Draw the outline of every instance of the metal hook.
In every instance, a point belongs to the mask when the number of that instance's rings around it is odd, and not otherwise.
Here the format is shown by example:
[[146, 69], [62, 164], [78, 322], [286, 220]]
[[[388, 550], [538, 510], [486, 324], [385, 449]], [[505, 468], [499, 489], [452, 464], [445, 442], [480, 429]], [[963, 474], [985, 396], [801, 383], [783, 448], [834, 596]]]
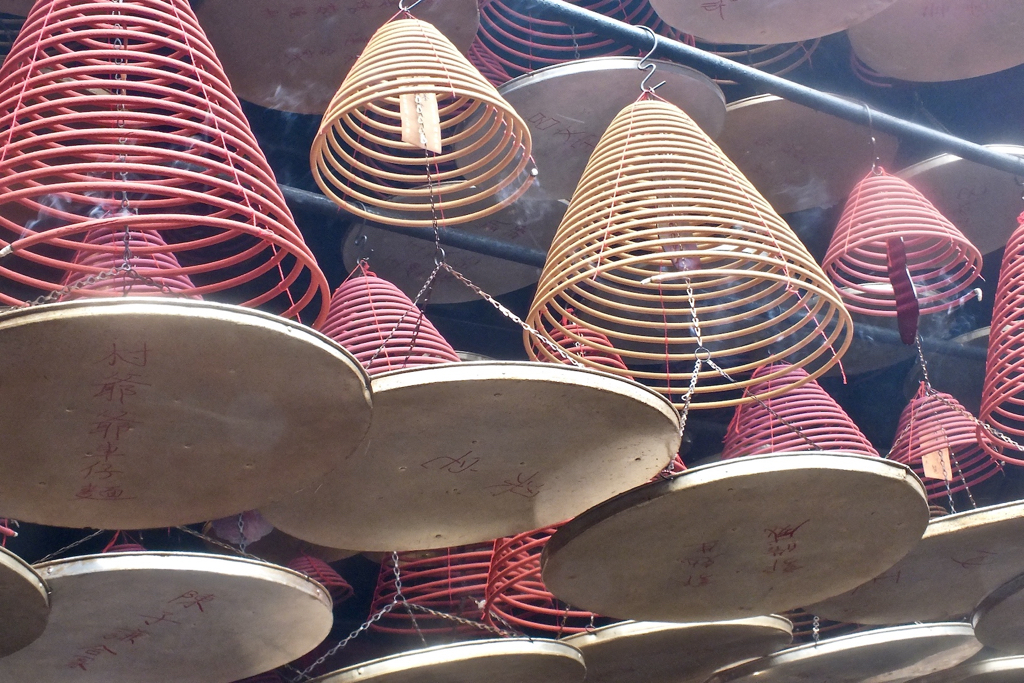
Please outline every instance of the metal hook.
[[411, 5], [405, 6], [405, 0], [399, 0], [399, 11], [409, 12], [423, 0], [415, 0]]
[[653, 40], [653, 46], [641, 60], [637, 64], [638, 69], [647, 72], [640, 85], [641, 90], [647, 94], [652, 94], [660, 87], [664, 85], [667, 81], [663, 81], [653, 86], [648, 86], [647, 83], [653, 75], [657, 68], [657, 65], [649, 61], [651, 57], [657, 49], [659, 41], [658, 36], [653, 30], [645, 26], [639, 26], [639, 28], [649, 34]]
[[877, 141], [873, 125], [872, 111], [868, 104], [862, 102], [861, 104], [865, 109], [867, 113], [872, 153], [873, 158], [871, 172], [876, 175], [879, 173], [880, 163], [880, 159], [877, 148]]

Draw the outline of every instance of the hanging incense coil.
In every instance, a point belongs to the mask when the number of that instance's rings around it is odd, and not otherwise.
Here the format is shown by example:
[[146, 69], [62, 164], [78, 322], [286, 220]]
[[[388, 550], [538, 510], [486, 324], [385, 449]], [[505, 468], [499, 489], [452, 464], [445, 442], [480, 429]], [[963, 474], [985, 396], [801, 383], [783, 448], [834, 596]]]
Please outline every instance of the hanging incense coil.
[[[691, 38], [688, 43], [705, 51], [743, 64], [762, 71], [780, 76], [788, 74], [810, 61], [820, 44], [821, 38], [793, 43], [770, 45], [734, 45], [709, 43]], [[721, 78], [712, 79], [721, 86], [737, 85], [737, 81]]]
[[[145, 255], [171, 254], [178, 263], [164, 277], [191, 280], [196, 298], [218, 295], [229, 302], [268, 309], [316, 325], [326, 315], [329, 293], [327, 283], [299, 232], [218, 61], [186, 0], [140, 0], [122, 4], [93, 0], [48, 0], [37, 2], [0, 72], [0, 130], [4, 130], [0, 155], [0, 244], [6, 257], [0, 267], [0, 302], [11, 306], [61, 289], [76, 273], [90, 270], [76, 260], [84, 236], [129, 230], [137, 234], [158, 234], [166, 247], [139, 247]], [[90, 244], [87, 251], [106, 251]]]
[[[836, 292], [798, 238], [713, 142], [680, 109], [664, 102], [646, 99], [622, 109], [598, 143], [554, 239], [527, 321], [551, 340], [560, 332], [558, 346], [584, 364], [589, 362], [571, 348], [594, 344], [569, 328], [565, 320], [607, 337], [630, 371], [607, 366], [601, 369], [646, 383], [682, 405], [697, 354], [716, 363], [735, 381], [731, 384], [705, 362], [698, 379], [694, 407], [720, 407], [754, 400], [738, 394], [753, 383], [777, 379], [801, 366], [809, 372], [803, 383], [833, 367], [850, 343], [852, 323]], [[554, 352], [527, 336], [527, 352], [535, 359], [558, 360]], [[785, 360], [791, 364], [755, 381], [749, 375], [760, 365]], [[691, 282], [702, 344], [694, 327], [687, 282]]]
[[[465, 223], [496, 213], [522, 194], [532, 181], [530, 168], [531, 141], [528, 127], [476, 68], [431, 24], [411, 18], [391, 20], [376, 32], [354, 65], [326, 111], [310, 154], [314, 179], [329, 198], [358, 216], [401, 226], [429, 226], [441, 218], [449, 225]], [[436, 96], [440, 121], [441, 154], [430, 153], [401, 139], [400, 95]], [[440, 183], [450, 183], [443, 194], [436, 189]], [[411, 203], [402, 198], [431, 199]]]
[[981, 272], [982, 258], [977, 248], [919, 192], [905, 181], [879, 168], [871, 172], [855, 187], [848, 200], [823, 262], [822, 267], [839, 290], [851, 311], [867, 315], [897, 317], [897, 299], [889, 277], [890, 264], [887, 249], [890, 238], [901, 238], [906, 256], [906, 266], [915, 289], [920, 314], [945, 311], [972, 295], [969, 290]]
[[498, 87], [508, 81], [511, 77], [497, 58], [481, 41], [478, 35], [466, 53], [467, 58], [493, 86]]
[[849, 58], [851, 70], [859, 80], [871, 86], [879, 88], [891, 88], [900, 81], [884, 75], [874, 70], [862, 61], [853, 49], [851, 49]]
[[[923, 481], [927, 489], [929, 500], [945, 500], [949, 494], [965, 490], [987, 480], [1002, 470], [1001, 464], [991, 456], [979, 442], [976, 423], [952, 395], [931, 390], [921, 381], [917, 394], [902, 412], [896, 431], [897, 437], [887, 458], [910, 466]], [[922, 457], [948, 447], [952, 478], [947, 484], [944, 480], [925, 477]]]
[[[619, 354], [615, 352], [609, 339], [599, 332], [593, 331], [575, 323], [563, 320], [564, 328], [553, 331], [552, 339], [557, 345], [568, 350], [586, 365], [598, 369], [609, 367], [622, 371], [626, 377], [632, 379], [628, 374], [628, 369]], [[558, 358], [559, 362], [568, 363], [566, 359]]]
[[[403, 597], [408, 603], [460, 618], [481, 622], [481, 604], [485, 595], [488, 574], [494, 546], [489, 543], [450, 549], [439, 553], [398, 553]], [[410, 611], [401, 603], [372, 625], [373, 630], [395, 634], [451, 634], [486, 636], [486, 632], [478, 628], [414, 609]], [[382, 563], [370, 612], [375, 613], [391, 602], [396, 594], [395, 574], [389, 558]]]
[[[746, 391], [750, 394], [773, 394], [773, 398], [765, 399], [764, 404], [750, 403], [738, 407], [726, 431], [722, 458], [727, 459], [765, 453], [819, 450], [838, 451], [878, 457], [878, 452], [834, 399], [814, 381], [798, 384], [807, 374], [804, 370], [796, 368], [779, 378], [748, 387]], [[764, 366], [753, 373], [752, 379], [776, 373], [780, 368], [773, 366]]]
[[305, 554], [301, 554], [288, 563], [289, 568], [305, 575], [324, 586], [330, 595], [335, 606], [351, 598], [354, 592], [352, 586], [326, 562], [318, 558]]
[[365, 266], [361, 266], [358, 276], [348, 278], [335, 292], [331, 300], [329, 313], [322, 331], [354, 355], [371, 375], [390, 370], [447, 362], [460, 362], [458, 355], [432, 324], [404, 293], [393, 284], [377, 276]]

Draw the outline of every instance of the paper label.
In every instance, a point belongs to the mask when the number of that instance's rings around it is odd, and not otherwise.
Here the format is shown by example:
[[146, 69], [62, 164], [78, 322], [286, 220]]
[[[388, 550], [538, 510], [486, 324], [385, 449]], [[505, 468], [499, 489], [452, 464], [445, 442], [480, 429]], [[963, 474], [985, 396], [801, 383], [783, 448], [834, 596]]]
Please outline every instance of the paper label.
[[923, 473], [925, 478], [945, 480], [946, 482], [953, 480], [950, 461], [950, 452], [948, 446], [938, 448], [927, 453], [922, 458]]
[[442, 152], [439, 112], [437, 99], [435, 93], [410, 93], [400, 95], [400, 114], [402, 129], [402, 141], [437, 154]]

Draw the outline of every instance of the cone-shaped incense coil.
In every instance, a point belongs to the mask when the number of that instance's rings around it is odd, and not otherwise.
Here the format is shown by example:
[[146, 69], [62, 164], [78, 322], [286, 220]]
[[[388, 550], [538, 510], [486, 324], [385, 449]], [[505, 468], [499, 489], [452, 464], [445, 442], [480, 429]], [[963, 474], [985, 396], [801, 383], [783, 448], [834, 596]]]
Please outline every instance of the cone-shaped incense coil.
[[961, 299], [981, 273], [982, 258], [977, 248], [919, 192], [904, 180], [878, 169], [869, 173], [852, 191], [831, 241], [822, 266], [842, 295], [849, 310], [868, 315], [895, 317], [897, 313], [897, 300], [890, 280], [888, 243], [891, 238], [902, 238], [908, 272], [917, 294], [921, 314], [947, 310]]
[[[560, 346], [567, 349], [589, 367], [593, 367], [597, 369], [612, 368], [628, 373], [628, 369], [620, 356], [614, 349], [606, 336], [598, 332], [587, 329], [575, 323], [565, 321], [564, 330], [560, 329], [553, 331], [552, 340]], [[568, 363], [565, 359], [557, 358], [559, 362]]]
[[[529, 7], [501, 0], [481, 0], [480, 5], [480, 25], [478, 39], [512, 78], [544, 67], [584, 58], [637, 53], [635, 49], [605, 37], [580, 30], [549, 17], [531, 16]], [[679, 34], [660, 19], [647, 0], [575, 0], [573, 4], [630, 24], [647, 26], [662, 35], [678, 38]]]
[[[406, 226], [431, 226], [434, 219], [430, 209], [448, 225], [469, 222], [497, 212], [524, 192], [532, 180], [530, 167], [531, 139], [525, 123], [471, 63], [431, 24], [411, 18], [392, 20], [376, 32], [345, 79], [326, 112], [310, 153], [314, 178], [327, 196], [353, 213], [377, 221]], [[440, 128], [441, 154], [435, 154], [402, 140], [401, 95], [433, 95], [437, 100]], [[408, 105], [414, 130], [422, 131], [416, 104]], [[439, 184], [446, 183], [444, 194], [438, 191]]]
[[574, 609], [556, 599], [546, 588], [541, 578], [541, 555], [546, 544], [559, 526], [524, 533], [497, 541], [487, 583], [485, 619], [496, 628], [505, 628], [509, 625], [527, 632], [538, 631], [562, 635], [582, 632], [593, 626], [596, 615], [590, 612]]
[[446, 362], [460, 362], [457, 353], [409, 298], [393, 284], [364, 268], [360, 276], [348, 278], [335, 292], [331, 300], [330, 311], [322, 331], [355, 356], [370, 375], [392, 370]]
[[318, 582], [326, 588], [335, 606], [340, 604], [350, 598], [353, 594], [353, 590], [350, 584], [342, 577], [328, 564], [322, 560], [302, 553], [287, 564], [288, 568], [301, 573]]
[[[561, 330], [560, 346], [571, 354], [574, 345], [592, 343], [568, 329], [565, 319], [606, 336], [630, 370], [603, 367], [614, 374], [633, 376], [682, 404], [699, 346], [687, 290], [690, 281], [704, 349], [699, 356], [712, 359], [736, 381], [723, 386], [720, 374], [705, 362], [696, 388], [695, 407], [719, 407], [753, 400], [736, 392], [756, 382], [748, 377], [759, 365], [784, 360], [793, 363], [762, 379], [773, 380], [804, 366], [811, 373], [801, 381], [818, 376], [836, 363], [849, 344], [852, 324], [840, 298], [798, 238], [719, 149], [680, 108], [648, 98], [621, 110], [597, 145], [551, 246], [528, 320], [550, 338]], [[527, 350], [533, 358], [554, 360], [555, 353], [526, 336]], [[733, 395], [715, 396], [725, 388]]]
[[[1019, 444], [1024, 440], [1024, 214], [1018, 217], [1018, 226], [1007, 241], [993, 303], [993, 312], [979, 419], [1007, 435]], [[986, 449], [1002, 461], [1024, 466], [1024, 449], [1019, 450], [995, 437], [979, 425], [977, 429], [979, 440]]]
[[[896, 439], [887, 458], [910, 466], [926, 486], [929, 500], [945, 500], [949, 493], [958, 492], [987, 480], [1001, 470], [1001, 465], [979, 443], [976, 423], [956, 399], [948, 394], [928, 390], [922, 381], [915, 397], [902, 412], [896, 433]], [[945, 480], [925, 477], [922, 458], [944, 448], [948, 449], [952, 477], [948, 484]]]
[[[482, 611], [480, 604], [484, 598], [493, 550], [493, 543], [488, 543], [449, 549], [438, 553], [399, 553], [399, 566], [403, 596], [408, 603], [461, 618], [480, 622]], [[408, 609], [401, 603], [370, 627], [374, 630], [395, 634], [438, 633], [456, 633], [486, 637], [486, 631], [424, 612]], [[382, 563], [370, 613], [375, 613], [394, 600], [396, 587], [394, 569], [389, 558]]]
[[471, 64], [492, 84], [497, 87], [510, 80], [510, 76], [495, 55], [483, 44], [478, 36], [471, 45], [466, 55]]
[[95, 230], [159, 231], [201, 298], [218, 292], [229, 302], [265, 308], [315, 324], [326, 314], [330, 290], [310, 250], [306, 247], [218, 61], [186, 0], [137, 0], [122, 3], [94, 0], [39, 0], [0, 71], [0, 246], [8, 256], [0, 267], [0, 302], [11, 305], [60, 288], [66, 279], [82, 236]]
[[[878, 457], [877, 451], [833, 398], [813, 380], [795, 387], [807, 373], [801, 369], [795, 369], [781, 377], [748, 387], [747, 392], [755, 394], [778, 394], [773, 398], [765, 399], [764, 404], [750, 403], [738, 407], [727, 429], [722, 456], [726, 459], [765, 453], [822, 450], [847, 452]], [[758, 369], [753, 375], [755, 379], [776, 373], [781, 369], [775, 366], [767, 366]]]

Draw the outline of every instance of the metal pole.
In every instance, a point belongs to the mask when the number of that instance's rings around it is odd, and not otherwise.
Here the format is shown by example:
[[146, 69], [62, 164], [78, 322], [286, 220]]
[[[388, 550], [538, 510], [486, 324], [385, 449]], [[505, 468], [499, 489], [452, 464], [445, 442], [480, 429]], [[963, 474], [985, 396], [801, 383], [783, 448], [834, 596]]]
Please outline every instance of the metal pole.
[[[869, 111], [866, 106], [819, 91], [659, 35], [655, 56], [697, 67], [716, 76], [751, 85], [799, 104], [900, 137], [930, 143], [948, 153], [1009, 173], [1024, 177], [1024, 159], [995, 152], [972, 142], [874, 110]], [[572, 26], [627, 43], [645, 51], [652, 47], [650, 35], [640, 28], [560, 0], [515, 0], [512, 5], [523, 14], [544, 15]]]

